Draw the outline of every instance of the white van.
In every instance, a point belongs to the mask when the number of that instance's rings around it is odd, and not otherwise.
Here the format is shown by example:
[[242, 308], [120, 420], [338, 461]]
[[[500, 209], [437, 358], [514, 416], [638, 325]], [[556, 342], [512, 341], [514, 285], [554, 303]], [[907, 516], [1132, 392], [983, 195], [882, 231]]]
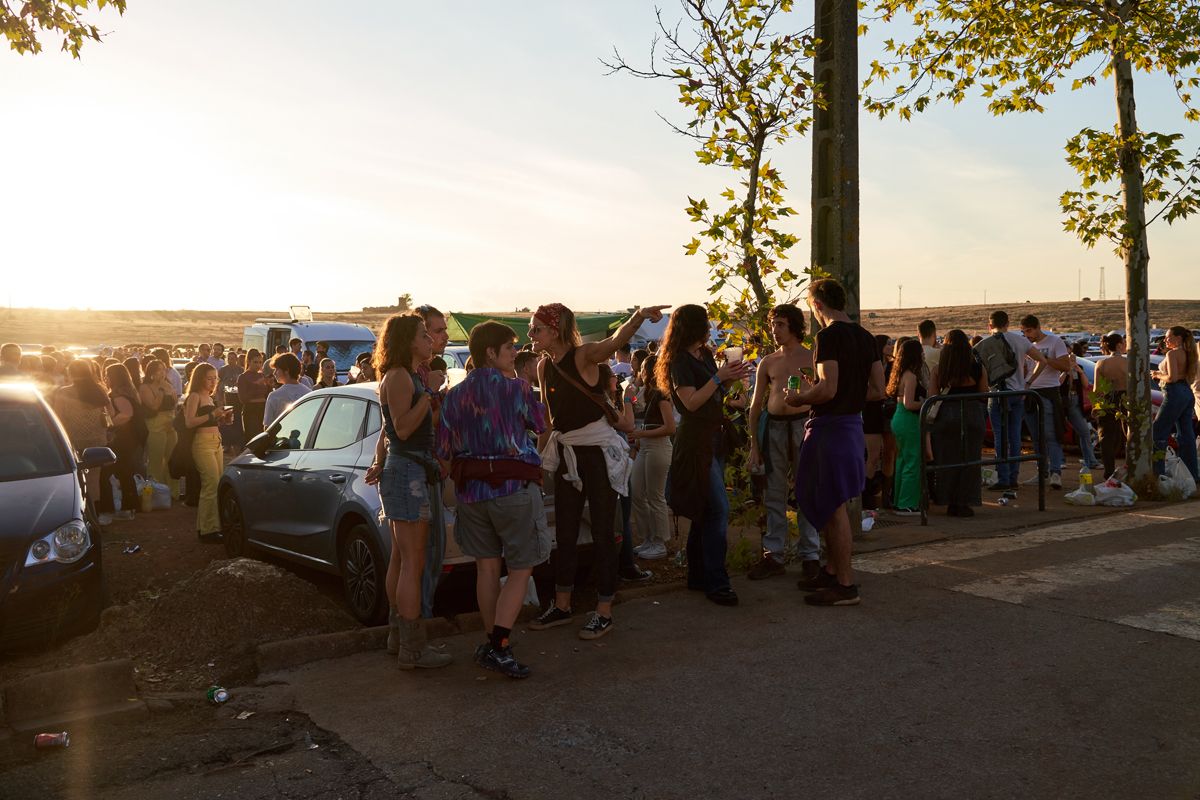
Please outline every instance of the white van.
[[359, 354], [373, 351], [376, 340], [375, 334], [366, 326], [354, 323], [328, 322], [314, 322], [309, 306], [290, 306], [291, 319], [258, 318], [252, 326], [245, 326], [242, 345], [245, 349], [256, 348], [269, 360], [274, 354], [277, 346], [287, 347], [291, 338], [300, 338], [304, 343], [303, 348], [315, 354], [317, 342], [325, 342], [329, 344], [328, 355], [336, 363], [339, 376], [346, 377]]

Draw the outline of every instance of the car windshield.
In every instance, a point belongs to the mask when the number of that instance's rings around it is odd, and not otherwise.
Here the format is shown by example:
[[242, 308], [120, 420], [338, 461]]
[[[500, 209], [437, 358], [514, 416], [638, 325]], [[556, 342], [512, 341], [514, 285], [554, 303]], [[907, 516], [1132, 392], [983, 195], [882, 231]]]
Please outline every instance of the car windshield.
[[40, 406], [24, 402], [0, 402], [0, 481], [21, 480], [69, 473], [72, 467], [58, 432]]
[[372, 352], [375, 346], [374, 342], [370, 341], [356, 340], [358, 341], [329, 341], [328, 357], [334, 361], [339, 372], [348, 372], [354, 364], [358, 355], [365, 352]]

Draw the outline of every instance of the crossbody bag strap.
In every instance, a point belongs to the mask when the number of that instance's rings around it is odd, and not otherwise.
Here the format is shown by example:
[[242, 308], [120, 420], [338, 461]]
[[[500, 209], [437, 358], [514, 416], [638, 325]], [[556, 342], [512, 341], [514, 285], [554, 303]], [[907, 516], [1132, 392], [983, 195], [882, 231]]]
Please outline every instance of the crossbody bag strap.
[[573, 378], [562, 369], [553, 358], [550, 358], [551, 364], [559, 375], [591, 401], [601, 408], [607, 421], [612, 425], [617, 421], [618, 417], [616, 410], [611, 406], [602, 400], [594, 393], [588, 390], [578, 381]]

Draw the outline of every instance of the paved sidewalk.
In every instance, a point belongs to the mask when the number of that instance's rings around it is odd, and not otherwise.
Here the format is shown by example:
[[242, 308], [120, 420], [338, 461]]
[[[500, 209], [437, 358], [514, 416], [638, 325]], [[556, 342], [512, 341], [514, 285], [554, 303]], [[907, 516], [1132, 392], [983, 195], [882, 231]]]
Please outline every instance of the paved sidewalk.
[[[1018, 550], [995, 538], [984, 556], [943, 566], [902, 565], [903, 572], [863, 574], [864, 602], [855, 608], [810, 608], [787, 577], [755, 582], [734, 578], [743, 604], [735, 609], [717, 608], [694, 593], [680, 591], [619, 606], [615, 632], [598, 642], [580, 642], [574, 625], [543, 632], [515, 631], [516, 650], [536, 671], [528, 681], [515, 682], [481, 670], [469, 661], [479, 633], [445, 641], [457, 663], [434, 673], [401, 673], [384, 653], [365, 653], [263, 677], [289, 683], [299, 709], [367, 757], [400, 790], [421, 797], [600, 798], [790, 797], [823, 796], [847, 798], [1186, 797], [1200, 785], [1200, 690], [1193, 679], [1200, 643], [1107, 618], [1160, 602], [1164, 580], [1181, 592], [1194, 585], [1192, 513], [1171, 516], [1138, 514], [1107, 519], [1094, 535], [1060, 536]], [[1080, 585], [1079, 568], [1128, 551], [1125, 570], [1136, 576], [1139, 595], [1112, 600], [1106, 575], [1070, 608], [1059, 608], [1053, 587]], [[1048, 563], [1062, 576], [1028, 604], [1016, 597], [1000, 602], [973, 587], [993, 575], [1001, 587]], [[1159, 562], [1136, 557], [1146, 545], [1187, 552]], [[926, 558], [942, 558], [936, 547], [912, 549]]]

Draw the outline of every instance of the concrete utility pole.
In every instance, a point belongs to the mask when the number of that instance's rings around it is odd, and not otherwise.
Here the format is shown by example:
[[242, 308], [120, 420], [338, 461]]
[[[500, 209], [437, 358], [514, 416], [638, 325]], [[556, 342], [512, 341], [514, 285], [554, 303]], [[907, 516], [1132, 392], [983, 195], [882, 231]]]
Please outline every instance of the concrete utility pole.
[[[861, 308], [859, 214], [859, 137], [858, 133], [859, 87], [857, 63], [857, 0], [816, 0], [815, 36], [819, 41], [814, 64], [815, 75], [826, 102], [826, 108], [814, 108], [811, 221], [811, 263], [836, 277], [846, 289], [847, 301], [846, 313], [854, 321], [859, 321]], [[857, 538], [862, 532], [862, 497], [854, 497], [847, 506], [852, 535]]]
[[811, 262], [843, 282], [847, 292], [847, 314], [857, 322], [860, 314], [859, 190], [858, 118], [859, 90], [857, 63], [857, 3], [853, 0], [818, 0], [816, 7], [815, 36], [820, 42], [814, 63], [816, 79], [821, 85], [827, 108], [814, 110], [811, 239], [812, 243]]

